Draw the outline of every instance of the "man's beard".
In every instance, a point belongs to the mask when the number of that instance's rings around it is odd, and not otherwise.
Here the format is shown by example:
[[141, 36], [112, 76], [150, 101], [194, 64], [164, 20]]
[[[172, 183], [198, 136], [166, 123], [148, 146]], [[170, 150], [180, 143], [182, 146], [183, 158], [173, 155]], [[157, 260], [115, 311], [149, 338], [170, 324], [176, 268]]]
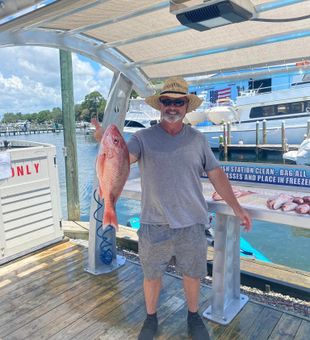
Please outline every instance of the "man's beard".
[[166, 121], [170, 123], [173, 123], [178, 122], [178, 121], [183, 119], [183, 116], [179, 113], [173, 114], [173, 115], [166, 113], [162, 113], [161, 118]]

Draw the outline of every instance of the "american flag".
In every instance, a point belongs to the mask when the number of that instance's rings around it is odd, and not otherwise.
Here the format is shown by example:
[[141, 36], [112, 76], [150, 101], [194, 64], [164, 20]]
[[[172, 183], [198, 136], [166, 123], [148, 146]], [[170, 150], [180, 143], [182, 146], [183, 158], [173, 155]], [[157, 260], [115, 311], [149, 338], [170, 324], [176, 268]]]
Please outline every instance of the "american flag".
[[210, 102], [215, 103], [219, 100], [223, 101], [223, 99], [227, 98], [227, 100], [229, 100], [231, 95], [231, 88], [227, 87], [229, 88], [226, 88], [218, 90], [211, 90], [210, 93]]
[[231, 88], [223, 88], [225, 89], [218, 90], [218, 99], [229, 98], [230, 98], [231, 94]]

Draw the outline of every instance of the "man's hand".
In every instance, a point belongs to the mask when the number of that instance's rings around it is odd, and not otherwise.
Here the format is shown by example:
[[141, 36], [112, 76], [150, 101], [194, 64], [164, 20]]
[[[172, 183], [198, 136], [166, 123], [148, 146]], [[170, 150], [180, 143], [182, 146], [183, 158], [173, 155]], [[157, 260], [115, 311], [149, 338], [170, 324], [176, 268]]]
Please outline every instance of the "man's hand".
[[97, 118], [92, 118], [90, 123], [94, 125], [96, 129], [93, 135], [96, 141], [99, 142], [100, 142], [104, 132], [103, 128], [101, 127], [99, 123], [96, 119]]
[[130, 164], [135, 163], [137, 161], [137, 157], [132, 154], [129, 153]]
[[239, 218], [241, 222], [241, 226], [245, 227], [244, 228], [244, 231], [247, 232], [251, 231], [252, 227], [252, 219], [248, 212], [240, 206], [241, 207], [237, 210], [236, 211], [234, 210], [235, 215]]
[[219, 195], [220, 195], [233, 210], [235, 215], [241, 220], [241, 225], [244, 226], [244, 231], [250, 231], [252, 228], [252, 221], [251, 217], [247, 211], [241, 207], [233, 192], [232, 188], [225, 172], [220, 168], [216, 168], [208, 172], [208, 176], [210, 181]]

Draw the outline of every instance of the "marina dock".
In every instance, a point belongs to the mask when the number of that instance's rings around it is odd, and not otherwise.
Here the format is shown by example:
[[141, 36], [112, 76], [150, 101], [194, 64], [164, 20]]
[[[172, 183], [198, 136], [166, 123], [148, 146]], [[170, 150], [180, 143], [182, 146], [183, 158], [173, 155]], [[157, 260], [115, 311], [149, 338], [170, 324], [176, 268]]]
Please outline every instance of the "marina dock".
[[[63, 131], [63, 127], [56, 127], [58, 128], [52, 127], [46, 127], [42, 126], [42, 127], [33, 128], [24, 130], [25, 129], [13, 129], [15, 128], [10, 129], [0, 128], [0, 137], [13, 136], [25, 135], [29, 135], [45, 133], [58, 133], [62, 131]], [[80, 126], [76, 126], [76, 129], [81, 130], [86, 130], [86, 127]]]
[[223, 145], [221, 144], [217, 147], [212, 147], [213, 151], [219, 152], [220, 159], [238, 159], [250, 155], [254, 155], [256, 160], [262, 160], [267, 159], [271, 156], [277, 156], [281, 157], [285, 152], [298, 150], [299, 146], [295, 144], [289, 145], [285, 145], [285, 150], [282, 144], [231, 144]]
[[[145, 311], [142, 287], [143, 274], [140, 265], [127, 260], [126, 265], [107, 275], [93, 276], [83, 270], [87, 256], [87, 249], [69, 242], [63, 242], [47, 248], [4, 265], [0, 269], [1, 276], [0, 287], [0, 294], [2, 298], [0, 324], [0, 332], [2, 340], [20, 339], [136, 339], [145, 317]], [[310, 331], [310, 323], [308, 319], [286, 313], [256, 302], [250, 301], [227, 327], [203, 319], [212, 339], [293, 339], [300, 340], [307, 339]], [[158, 313], [159, 317], [159, 335], [156, 339], [187, 339], [186, 318], [187, 311], [181, 279], [170, 274], [165, 274]], [[202, 284], [200, 312], [209, 305], [211, 290], [208, 286]]]
[[[283, 148], [281, 144], [261, 144], [257, 145], [253, 144], [229, 144], [228, 146], [227, 144], [228, 151], [233, 152], [239, 152], [254, 151], [258, 150], [258, 152], [271, 152], [273, 151], [278, 152], [282, 152]], [[289, 151], [298, 149], [299, 145], [288, 145], [287, 147]], [[218, 149], [220, 150], [224, 148], [221, 144]]]

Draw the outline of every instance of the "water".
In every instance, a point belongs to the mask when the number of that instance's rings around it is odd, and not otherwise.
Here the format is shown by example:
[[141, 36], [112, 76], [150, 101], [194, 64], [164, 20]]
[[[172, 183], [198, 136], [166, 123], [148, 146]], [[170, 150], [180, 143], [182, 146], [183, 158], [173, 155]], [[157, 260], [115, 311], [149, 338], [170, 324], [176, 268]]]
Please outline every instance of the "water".
[[[310, 246], [310, 231], [285, 225], [281, 225], [262, 221], [254, 221], [253, 230], [249, 233], [242, 232], [241, 236], [249, 242], [274, 263], [281, 264], [303, 270], [310, 271], [309, 259], [308, 258]], [[81, 217], [81, 221], [88, 221], [90, 206], [92, 198], [92, 191], [93, 181], [95, 174], [95, 161], [98, 148], [91, 136], [81, 133], [77, 133], [77, 149], [79, 173], [79, 186]], [[67, 219], [66, 198], [65, 169], [63, 151], [63, 133], [53, 134], [39, 134], [31, 135], [6, 137], [1, 139], [28, 140], [52, 144], [56, 146], [57, 153], [56, 157], [58, 166], [61, 198], [61, 202], [63, 218]], [[129, 219], [133, 217], [138, 217], [140, 213], [140, 202], [126, 199], [120, 198], [117, 204], [118, 219], [120, 224], [126, 225]], [[136, 165], [131, 171], [131, 176], [135, 176], [137, 172]], [[129, 136], [125, 135], [126, 140]]]

